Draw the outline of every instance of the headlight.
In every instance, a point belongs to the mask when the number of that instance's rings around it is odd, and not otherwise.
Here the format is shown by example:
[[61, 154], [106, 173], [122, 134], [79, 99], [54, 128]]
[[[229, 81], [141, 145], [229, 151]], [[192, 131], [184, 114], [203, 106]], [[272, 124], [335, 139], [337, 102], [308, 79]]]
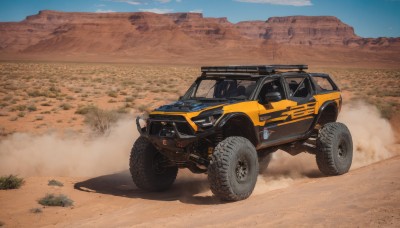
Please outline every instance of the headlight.
[[222, 116], [222, 112], [223, 113], [221, 108], [217, 108], [217, 109], [208, 110], [201, 113], [199, 116], [192, 118], [192, 120], [195, 124], [201, 128], [208, 128], [214, 126], [214, 125], [218, 119]]
[[197, 125], [203, 128], [207, 128], [208, 127], [213, 126], [217, 119], [213, 116], [209, 116], [201, 119], [195, 120], [193, 120], [196, 124]]

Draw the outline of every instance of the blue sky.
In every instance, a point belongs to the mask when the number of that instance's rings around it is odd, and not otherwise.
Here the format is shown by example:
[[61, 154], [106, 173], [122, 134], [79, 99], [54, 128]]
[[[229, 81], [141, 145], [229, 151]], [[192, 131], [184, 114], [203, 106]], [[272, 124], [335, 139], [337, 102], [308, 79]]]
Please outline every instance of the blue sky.
[[22, 21], [26, 16], [35, 14], [40, 10], [44, 9], [71, 12], [124, 12], [147, 11], [160, 13], [173, 12], [202, 12], [205, 17], [227, 17], [229, 21], [234, 23], [245, 20], [265, 20], [270, 17], [275, 16], [304, 15], [312, 16], [321, 15], [326, 15], [335, 16], [344, 22], [354, 27], [356, 34], [365, 37], [377, 37], [381, 36], [396, 37], [400, 37], [400, 0], [0, 0], [0, 21]]

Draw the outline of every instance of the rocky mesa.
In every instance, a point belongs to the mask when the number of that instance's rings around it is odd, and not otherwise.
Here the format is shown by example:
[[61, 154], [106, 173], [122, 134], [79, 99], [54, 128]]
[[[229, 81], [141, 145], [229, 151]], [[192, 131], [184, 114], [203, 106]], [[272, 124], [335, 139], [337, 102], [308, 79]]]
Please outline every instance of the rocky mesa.
[[[400, 49], [400, 38], [363, 38], [356, 35], [353, 28], [333, 16], [302, 16], [272, 17], [265, 21], [245, 21], [237, 23], [231, 23], [225, 18], [208, 18], [199, 13], [179, 13], [159, 14], [144, 12], [120, 13], [75, 13], [51, 11], [45, 10], [31, 16], [20, 22], [0, 22], [0, 55], [2, 59], [23, 57], [32, 58], [39, 56], [43, 58], [53, 57], [64, 58], [90, 57], [97, 59], [129, 58], [131, 60], [165, 60], [173, 58], [180, 59], [193, 59], [193, 55], [199, 56], [204, 59], [257, 59], [261, 57], [265, 59], [276, 60], [280, 58], [291, 59], [304, 55], [310, 55], [310, 51], [326, 53], [326, 47], [330, 50], [328, 55], [323, 58], [333, 59], [341, 53], [353, 52], [367, 53], [376, 52], [384, 56], [397, 54]], [[350, 58], [357, 59], [357, 55]]]

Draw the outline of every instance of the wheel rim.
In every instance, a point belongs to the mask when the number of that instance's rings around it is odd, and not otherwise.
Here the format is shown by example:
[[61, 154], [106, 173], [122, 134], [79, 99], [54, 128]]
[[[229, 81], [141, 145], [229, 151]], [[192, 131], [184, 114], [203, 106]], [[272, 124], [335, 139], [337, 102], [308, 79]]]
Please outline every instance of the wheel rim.
[[249, 170], [248, 164], [247, 160], [243, 159], [239, 159], [236, 166], [235, 171], [237, 180], [240, 182], [242, 182], [247, 179], [248, 174]]
[[347, 156], [347, 147], [344, 141], [343, 141], [339, 144], [338, 151], [338, 157], [341, 159], [345, 159]]

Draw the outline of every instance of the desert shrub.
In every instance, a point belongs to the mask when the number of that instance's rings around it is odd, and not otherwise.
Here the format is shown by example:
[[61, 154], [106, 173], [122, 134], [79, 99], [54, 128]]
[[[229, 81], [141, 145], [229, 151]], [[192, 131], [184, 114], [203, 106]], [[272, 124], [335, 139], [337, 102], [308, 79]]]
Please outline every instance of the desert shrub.
[[27, 107], [28, 111], [33, 112], [33, 111], [37, 111], [37, 107], [34, 105], [30, 105]]
[[61, 187], [64, 186], [63, 183], [54, 179], [50, 180], [48, 182], [49, 187], [50, 186], [57, 186]]
[[62, 91], [58, 88], [54, 86], [52, 86], [49, 88], [49, 92], [50, 91], [54, 93], [58, 93]]
[[29, 90], [28, 95], [32, 97], [37, 97], [44, 96], [44, 93], [38, 90], [33, 90], [35, 91], [30, 91]]
[[0, 104], [0, 108], [3, 108], [8, 106], [9, 104], [5, 102], [1, 102]]
[[39, 121], [44, 119], [44, 116], [38, 115], [39, 116], [35, 116], [35, 120], [38, 120]]
[[17, 189], [21, 187], [21, 186], [24, 182], [23, 178], [20, 178], [15, 175], [10, 175], [8, 176], [1, 176], [0, 179], [0, 189], [4, 190], [7, 189]]
[[18, 117], [24, 117], [26, 113], [24, 112], [20, 112], [16, 115], [18, 115]]
[[89, 125], [94, 131], [101, 135], [108, 134], [111, 127], [118, 119], [118, 113], [114, 110], [105, 110], [95, 107], [91, 109], [90, 109], [88, 113], [85, 116], [85, 123]]
[[0, 227], [5, 225], [5, 223], [1, 221], [0, 222]]
[[84, 115], [88, 114], [91, 110], [96, 109], [97, 109], [97, 107], [93, 105], [85, 105], [87, 106], [82, 106], [78, 107], [78, 108], [75, 113], [76, 114]]
[[21, 111], [25, 111], [27, 109], [26, 105], [18, 105], [17, 107], [16, 105], [16, 110]]
[[42, 103], [41, 106], [48, 106], [46, 107], [51, 106], [53, 105], [49, 102], [44, 102], [46, 103]]
[[33, 208], [29, 210], [31, 211], [29, 212], [37, 214], [38, 213], [42, 213], [42, 209], [40, 208]]
[[116, 91], [110, 91], [106, 94], [108, 94], [108, 96], [115, 98], [119, 95], [118, 94]]
[[125, 102], [133, 102], [134, 100], [134, 98], [132, 97], [126, 97], [125, 100]]
[[72, 206], [73, 204], [73, 200], [70, 199], [66, 196], [62, 194], [58, 195], [50, 194], [46, 194], [46, 196], [38, 200], [38, 203], [45, 206], [58, 206], [65, 207]]
[[64, 103], [60, 105], [60, 109], [61, 108], [64, 110], [70, 110], [72, 107], [72, 105], [68, 103]]

